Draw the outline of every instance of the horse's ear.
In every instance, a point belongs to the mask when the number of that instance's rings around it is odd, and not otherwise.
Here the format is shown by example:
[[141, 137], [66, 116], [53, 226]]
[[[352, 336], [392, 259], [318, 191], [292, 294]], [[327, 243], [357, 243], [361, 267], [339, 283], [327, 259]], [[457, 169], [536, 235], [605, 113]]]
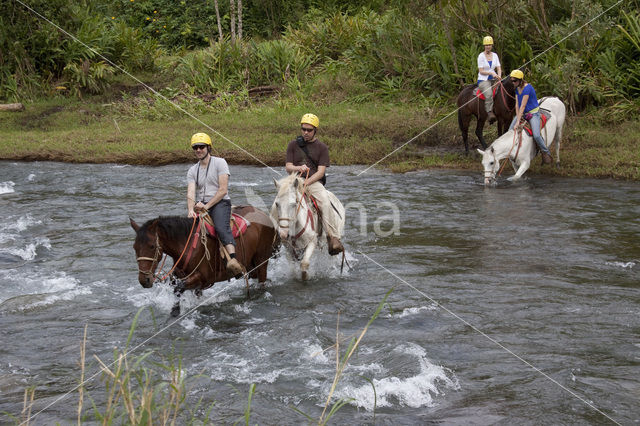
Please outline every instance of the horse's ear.
[[140, 228], [138, 224], [131, 218], [129, 218], [130, 220], [131, 227], [137, 232], [139, 229]]
[[274, 178], [272, 178], [275, 186], [278, 190], [279, 189], [279, 185], [277, 180]]
[[479, 149], [478, 147], [477, 151], [480, 155], [484, 155], [484, 151]]
[[297, 176], [296, 179], [294, 181], [294, 187], [297, 188], [299, 183], [299, 179]]

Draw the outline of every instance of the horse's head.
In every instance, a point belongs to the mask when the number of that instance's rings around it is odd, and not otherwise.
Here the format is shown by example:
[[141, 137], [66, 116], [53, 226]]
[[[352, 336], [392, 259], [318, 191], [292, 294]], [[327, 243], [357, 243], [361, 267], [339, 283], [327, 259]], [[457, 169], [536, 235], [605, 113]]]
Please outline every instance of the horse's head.
[[485, 151], [479, 149], [477, 150], [482, 156], [482, 163], [484, 171], [484, 184], [488, 185], [496, 182], [496, 175], [499, 171], [500, 163], [496, 156], [495, 150], [493, 146], [489, 146]]
[[155, 271], [162, 256], [163, 251], [160, 245], [159, 240], [154, 221], [149, 221], [140, 226], [132, 219], [129, 220], [132, 227], [136, 232], [136, 238], [133, 247], [135, 251], [139, 274], [139, 282], [145, 288], [151, 288], [155, 279]]
[[302, 185], [302, 181], [297, 174], [292, 174], [278, 181], [273, 180], [278, 191], [271, 210], [277, 226], [281, 239], [286, 239], [290, 233], [294, 232], [297, 213], [297, 206]]

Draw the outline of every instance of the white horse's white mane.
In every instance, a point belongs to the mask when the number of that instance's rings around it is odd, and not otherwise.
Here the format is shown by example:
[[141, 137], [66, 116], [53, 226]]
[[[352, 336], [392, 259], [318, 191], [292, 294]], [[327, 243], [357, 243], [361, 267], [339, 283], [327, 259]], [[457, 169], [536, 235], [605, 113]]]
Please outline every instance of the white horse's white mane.
[[297, 174], [293, 173], [278, 181], [278, 192], [277, 196], [280, 197], [293, 185], [295, 180], [298, 180], [298, 191], [301, 192], [304, 182]]

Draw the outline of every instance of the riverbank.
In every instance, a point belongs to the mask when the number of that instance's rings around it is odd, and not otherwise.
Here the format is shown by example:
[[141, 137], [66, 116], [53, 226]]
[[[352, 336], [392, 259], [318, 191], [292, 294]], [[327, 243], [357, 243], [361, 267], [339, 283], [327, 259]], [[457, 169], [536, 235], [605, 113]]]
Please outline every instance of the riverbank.
[[[435, 107], [423, 104], [371, 103], [352, 104], [340, 103], [316, 107], [285, 100], [270, 100], [214, 113], [183, 102], [180, 106], [190, 113], [192, 117], [168, 105], [161, 109], [158, 103], [147, 108], [124, 101], [80, 101], [58, 98], [29, 104], [23, 112], [0, 112], [0, 159], [23, 161], [55, 161], [79, 163], [116, 163], [150, 165], [190, 162], [194, 159], [188, 147], [189, 136], [194, 132], [205, 131], [213, 136], [215, 154], [225, 157], [230, 164], [245, 164], [279, 166], [284, 164], [286, 144], [297, 135], [297, 122], [303, 113], [312, 110], [321, 118], [320, 138], [330, 146], [333, 165], [374, 164], [419, 134], [417, 138], [380, 162], [379, 166], [398, 172], [430, 168], [481, 170], [479, 159], [474, 150], [468, 157], [464, 153], [454, 107], [450, 105]], [[558, 176], [606, 178], [640, 180], [640, 122], [636, 120], [604, 126], [587, 117], [568, 117], [561, 146], [561, 168], [541, 167], [537, 160], [528, 173]], [[495, 125], [485, 130], [485, 140], [490, 141], [496, 137]], [[476, 145], [472, 122], [470, 142]]]

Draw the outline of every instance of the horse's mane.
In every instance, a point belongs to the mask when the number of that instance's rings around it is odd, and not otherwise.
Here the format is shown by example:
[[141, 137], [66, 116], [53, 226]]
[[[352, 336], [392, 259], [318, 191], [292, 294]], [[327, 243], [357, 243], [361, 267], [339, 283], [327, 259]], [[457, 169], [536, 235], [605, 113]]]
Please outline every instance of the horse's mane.
[[279, 187], [278, 196], [282, 195], [284, 192], [288, 191], [288, 188], [294, 184], [295, 180], [298, 180], [298, 189], [300, 192], [304, 182], [297, 174], [293, 173], [277, 182]]
[[155, 224], [164, 231], [170, 240], [179, 240], [187, 237], [192, 227], [193, 219], [181, 216], [161, 216], [157, 218], [149, 220], [142, 225], [138, 231], [138, 234], [143, 242], [148, 241], [148, 228], [154, 224]]

